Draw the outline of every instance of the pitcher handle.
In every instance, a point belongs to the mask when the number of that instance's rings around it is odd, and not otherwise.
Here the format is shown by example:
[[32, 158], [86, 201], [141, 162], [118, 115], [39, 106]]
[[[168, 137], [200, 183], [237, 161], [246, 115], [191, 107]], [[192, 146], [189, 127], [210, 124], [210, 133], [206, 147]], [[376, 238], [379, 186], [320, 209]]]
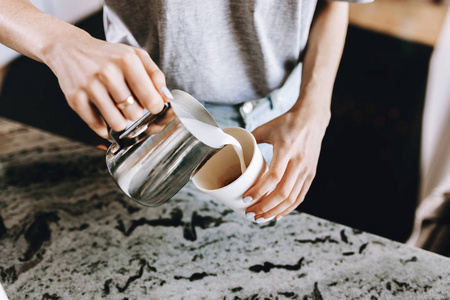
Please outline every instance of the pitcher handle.
[[110, 128], [110, 135], [114, 142], [116, 142], [121, 148], [125, 148], [130, 146], [141, 140], [146, 134], [145, 131], [149, 124], [153, 123], [159, 116], [163, 114], [171, 107], [169, 103], [165, 103], [162, 111], [157, 114], [153, 114], [149, 112], [145, 113], [141, 118], [125, 129], [121, 131], [117, 132]]

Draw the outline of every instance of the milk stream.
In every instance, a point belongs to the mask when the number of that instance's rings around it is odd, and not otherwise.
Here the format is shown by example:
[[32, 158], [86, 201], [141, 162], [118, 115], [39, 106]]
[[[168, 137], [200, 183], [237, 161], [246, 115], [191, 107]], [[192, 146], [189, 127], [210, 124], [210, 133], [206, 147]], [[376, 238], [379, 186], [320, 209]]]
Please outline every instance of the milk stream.
[[199, 140], [211, 147], [216, 148], [220, 148], [226, 145], [231, 145], [235, 151], [238, 157], [240, 162], [240, 166], [242, 174], [246, 171], [246, 165], [244, 159], [243, 150], [241, 144], [232, 136], [226, 133], [220, 128], [200, 121], [195, 119], [189, 118], [180, 118], [180, 120], [185, 127]]

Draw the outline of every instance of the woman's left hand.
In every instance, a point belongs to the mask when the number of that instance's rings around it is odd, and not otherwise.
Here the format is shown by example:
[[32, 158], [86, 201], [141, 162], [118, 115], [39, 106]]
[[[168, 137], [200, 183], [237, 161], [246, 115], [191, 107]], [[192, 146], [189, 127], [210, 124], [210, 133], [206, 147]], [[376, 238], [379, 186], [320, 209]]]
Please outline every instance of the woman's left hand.
[[247, 203], [251, 201], [258, 200], [246, 210], [247, 217], [254, 219], [258, 222], [262, 222], [271, 217], [276, 217], [277, 220], [294, 210], [304, 199], [315, 176], [323, 137], [330, 118], [330, 113], [315, 113], [304, 109], [300, 111], [290, 111], [279, 117], [257, 128], [252, 132], [257, 142], [272, 144], [274, 153], [268, 172], [252, 187], [244, 194], [243, 201]]

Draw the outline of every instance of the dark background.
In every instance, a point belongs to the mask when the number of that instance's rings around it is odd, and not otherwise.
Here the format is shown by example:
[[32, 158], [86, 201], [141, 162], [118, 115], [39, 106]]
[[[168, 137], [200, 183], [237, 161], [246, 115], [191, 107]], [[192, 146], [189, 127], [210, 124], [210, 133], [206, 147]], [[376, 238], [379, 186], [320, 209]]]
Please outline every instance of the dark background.
[[[432, 47], [404, 41], [350, 26], [346, 44], [333, 95], [332, 118], [324, 140], [316, 178], [304, 202], [298, 209], [320, 217], [403, 242], [407, 239], [412, 228], [413, 216], [418, 194], [419, 174], [419, 153], [421, 122], [429, 60], [432, 52]], [[0, 96], [0, 115], [18, 121], [93, 145], [106, 144], [103, 140], [96, 136], [69, 107], [58, 85], [57, 79], [46, 66], [21, 56], [12, 64], [6, 76]], [[96, 37], [104, 38], [101, 13], [78, 24]]]
[[415, 207], [418, 197], [419, 175], [419, 157], [422, 117], [429, 61], [432, 51], [431, 47], [404, 41], [350, 26], [341, 65], [336, 79], [332, 105], [332, 118], [324, 140], [316, 178], [304, 204], [299, 209], [318, 216], [400, 241], [407, 239], [412, 228]]

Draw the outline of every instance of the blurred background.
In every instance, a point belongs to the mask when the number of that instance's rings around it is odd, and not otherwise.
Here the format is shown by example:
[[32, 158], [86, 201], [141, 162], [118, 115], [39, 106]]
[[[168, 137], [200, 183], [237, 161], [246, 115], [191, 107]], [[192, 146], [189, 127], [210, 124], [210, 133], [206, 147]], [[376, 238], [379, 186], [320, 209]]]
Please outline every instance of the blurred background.
[[[430, 60], [439, 38], [448, 10], [449, 0], [377, 0], [371, 4], [350, 4], [350, 24], [343, 57], [336, 81], [332, 106], [332, 119], [325, 137], [316, 178], [300, 210], [320, 217], [402, 242], [407, 241], [413, 226], [414, 213], [419, 197], [420, 175], [420, 154], [422, 122]], [[0, 48], [0, 116], [21, 122], [93, 145], [105, 143], [92, 132], [68, 106], [55, 78], [47, 67], [4, 48]], [[74, 22], [97, 38], [104, 38], [101, 11], [101, 1], [37, 1], [32, 1], [42, 9], [70, 22]], [[441, 250], [427, 247], [437, 253]]]

